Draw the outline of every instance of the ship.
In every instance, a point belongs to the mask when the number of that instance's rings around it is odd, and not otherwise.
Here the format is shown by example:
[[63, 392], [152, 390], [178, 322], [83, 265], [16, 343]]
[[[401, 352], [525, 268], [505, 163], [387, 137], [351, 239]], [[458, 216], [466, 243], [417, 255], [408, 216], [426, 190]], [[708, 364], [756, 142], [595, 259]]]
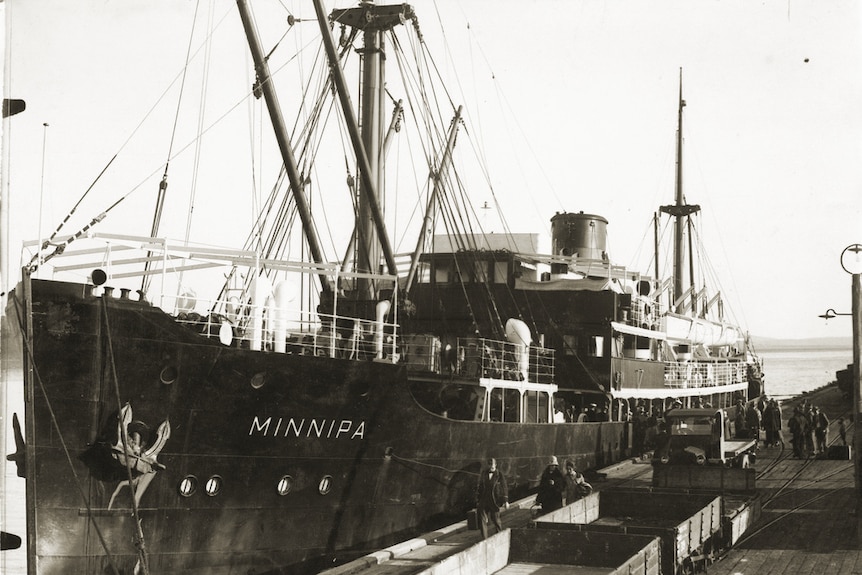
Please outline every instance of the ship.
[[[368, 3], [329, 12], [316, 0], [314, 7], [327, 68], [317, 92], [336, 106], [314, 105], [310, 125], [337, 108], [349, 143], [354, 230], [341, 258], [326, 258], [307, 191], [317, 141], [310, 131], [288, 132], [268, 63], [274, 43], [264, 47], [246, 0], [238, 0], [239, 16], [256, 69], [251, 95], [265, 101], [279, 149], [284, 181], [244, 246], [234, 248], [162, 238], [154, 222], [150, 236], [106, 230], [102, 212], [79, 229], [26, 243], [20, 281], [8, 295], [3, 332], [6, 365], [19, 365], [25, 393], [24, 411], [13, 423], [16, 451], [8, 456], [26, 482], [26, 554], [29, 573], [309, 573], [464, 517], [475, 502], [476, 479], [486, 459], [496, 457], [513, 499], [533, 493], [550, 457], [574, 461], [580, 470], [598, 469], [649, 449], [646, 418], [679, 405], [725, 408], [764, 394], [758, 360], [742, 330], [726, 320], [721, 294], [684, 284], [687, 232], [699, 207], [686, 204], [679, 176], [674, 203], [660, 209], [674, 224], [676, 253], [669, 280], [614, 265], [607, 249], [608, 219], [576, 210], [551, 215], [551, 250], [541, 254], [538, 234], [484, 233], [464, 223], [452, 152], [464, 123], [461, 106], [450, 104], [427, 154], [429, 170], [424, 211], [413, 252], [394, 254], [382, 212], [387, 138], [413, 109], [391, 96], [384, 80], [385, 49], [400, 46], [396, 34], [409, 32], [421, 47], [421, 30], [412, 6]], [[342, 60], [357, 52], [362, 83], [358, 108], [354, 106]], [[306, 258], [283, 258], [284, 226], [296, 220]], [[680, 82], [678, 167], [682, 165], [682, 88]]]

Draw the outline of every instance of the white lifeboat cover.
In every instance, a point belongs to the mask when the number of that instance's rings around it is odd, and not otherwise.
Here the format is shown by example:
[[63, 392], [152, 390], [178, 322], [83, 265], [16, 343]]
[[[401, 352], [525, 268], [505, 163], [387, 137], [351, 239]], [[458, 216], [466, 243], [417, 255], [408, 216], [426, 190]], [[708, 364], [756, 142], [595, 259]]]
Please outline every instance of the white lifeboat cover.
[[507, 320], [505, 327], [505, 332], [507, 340], [512, 343], [522, 345], [529, 346], [532, 341], [530, 329], [523, 321], [515, 318], [511, 318]]

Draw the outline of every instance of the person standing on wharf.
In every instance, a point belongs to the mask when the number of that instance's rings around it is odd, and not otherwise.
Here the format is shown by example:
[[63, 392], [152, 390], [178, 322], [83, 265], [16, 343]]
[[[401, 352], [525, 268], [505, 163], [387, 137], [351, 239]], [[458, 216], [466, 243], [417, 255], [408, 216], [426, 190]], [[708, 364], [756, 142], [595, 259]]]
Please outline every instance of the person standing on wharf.
[[477, 518], [483, 539], [488, 537], [488, 524], [492, 521], [498, 533], [503, 530], [500, 518], [500, 510], [501, 506], [509, 507], [507, 482], [504, 475], [497, 468], [497, 461], [493, 458], [489, 458], [487, 462], [487, 468], [480, 473], [477, 489]]

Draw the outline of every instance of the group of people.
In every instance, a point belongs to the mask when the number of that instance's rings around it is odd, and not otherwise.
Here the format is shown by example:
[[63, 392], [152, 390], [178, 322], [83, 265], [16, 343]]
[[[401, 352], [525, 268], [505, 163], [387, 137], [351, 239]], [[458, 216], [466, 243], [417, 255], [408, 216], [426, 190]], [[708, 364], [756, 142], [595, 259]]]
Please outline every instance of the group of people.
[[[564, 503], [568, 504], [592, 492], [592, 487], [578, 470], [570, 459], [565, 462], [565, 472], [561, 471], [557, 457], [552, 456], [540, 479], [536, 501], [541, 507], [543, 512], [549, 512], [562, 507]], [[492, 524], [498, 533], [503, 530], [500, 517], [501, 508], [509, 509], [508, 488], [504, 474], [498, 469], [496, 458], [489, 458], [486, 467], [480, 473], [477, 485], [476, 496], [477, 521], [484, 539], [488, 536], [488, 529]]]
[[[787, 426], [791, 435], [791, 443], [794, 456], [801, 459], [826, 455], [828, 443], [830, 421], [826, 414], [817, 406], [805, 399], [802, 403], [796, 406]], [[737, 403], [734, 419], [736, 437], [761, 440], [760, 431], [764, 431], [764, 443], [766, 447], [783, 446], [781, 408], [776, 400], [763, 397], [759, 402], [745, 404], [741, 399]], [[847, 446], [846, 433], [846, 426], [843, 418], [839, 418], [838, 423], [839, 432], [843, 445]]]
[[[795, 457], [803, 459], [812, 456], [826, 455], [828, 443], [828, 434], [829, 418], [815, 405], [811, 405], [806, 399], [802, 404], [795, 407], [794, 412], [788, 423], [792, 438], [793, 453]], [[844, 445], [847, 445], [846, 438], [846, 431], [842, 417], [839, 421], [839, 431]]]
[[[556, 456], [552, 456], [540, 479], [536, 502], [545, 513], [558, 509], [592, 492], [592, 487], [577, 469], [573, 461], [567, 460], [562, 471]], [[733, 418], [736, 437], [760, 440], [760, 430], [764, 431], [763, 441], [767, 447], [783, 445], [781, 409], [777, 401], [763, 396], [759, 402], [746, 403], [740, 399], [737, 403]], [[799, 458], [825, 454], [827, 449], [829, 419], [816, 405], [812, 405], [806, 400], [796, 408], [788, 424], [792, 437], [793, 454]], [[487, 537], [489, 525], [493, 525], [498, 532], [503, 531], [499, 513], [502, 507], [509, 508], [507, 483], [494, 458], [489, 458], [479, 477], [476, 493], [477, 520], [483, 537]], [[649, 429], [649, 419], [656, 418], [655, 414], [647, 416], [640, 405], [637, 415], [644, 424], [634, 428]], [[840, 434], [843, 444], [847, 445], [845, 424], [843, 418], [838, 421]], [[649, 441], [648, 434], [636, 434], [646, 445]], [[671, 409], [678, 407], [676, 403]]]
[[558, 398], [558, 402], [555, 406], [554, 411], [554, 423], [572, 423], [594, 422], [609, 421], [609, 416], [606, 404], [601, 406], [595, 403], [586, 404], [579, 409], [574, 405], [567, 405], [563, 398]]
[[780, 407], [777, 401], [764, 396], [757, 402], [751, 402], [747, 404], [741, 399], [737, 400], [734, 416], [735, 438], [754, 439], [760, 442], [761, 438], [760, 431], [764, 432], [763, 442], [765, 447], [771, 447], [783, 445], [783, 438], [781, 433], [782, 425], [782, 419]]

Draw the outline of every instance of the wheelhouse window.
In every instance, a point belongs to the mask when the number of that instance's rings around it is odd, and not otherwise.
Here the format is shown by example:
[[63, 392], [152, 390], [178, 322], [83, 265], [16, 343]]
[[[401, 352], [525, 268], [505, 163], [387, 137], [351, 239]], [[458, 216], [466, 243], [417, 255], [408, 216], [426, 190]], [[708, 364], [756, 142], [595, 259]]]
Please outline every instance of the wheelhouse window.
[[518, 390], [514, 389], [494, 389], [490, 392], [489, 405], [489, 415], [491, 421], [504, 422], [520, 422], [520, 394]]
[[449, 283], [451, 279], [451, 264], [448, 262], [441, 262], [439, 261], [435, 263], [434, 270], [434, 279], [436, 283], [441, 284]]
[[498, 261], [494, 262], [494, 266], [493, 283], [508, 283], [508, 262], [502, 261], [503, 262]]
[[417, 267], [416, 278], [417, 283], [421, 283], [425, 284], [430, 283], [431, 279], [431, 265], [427, 262], [420, 262]]
[[525, 422], [532, 423], [547, 423], [549, 410], [549, 394], [544, 392], [534, 391], [526, 391], [525, 396], [526, 409], [525, 418]]

